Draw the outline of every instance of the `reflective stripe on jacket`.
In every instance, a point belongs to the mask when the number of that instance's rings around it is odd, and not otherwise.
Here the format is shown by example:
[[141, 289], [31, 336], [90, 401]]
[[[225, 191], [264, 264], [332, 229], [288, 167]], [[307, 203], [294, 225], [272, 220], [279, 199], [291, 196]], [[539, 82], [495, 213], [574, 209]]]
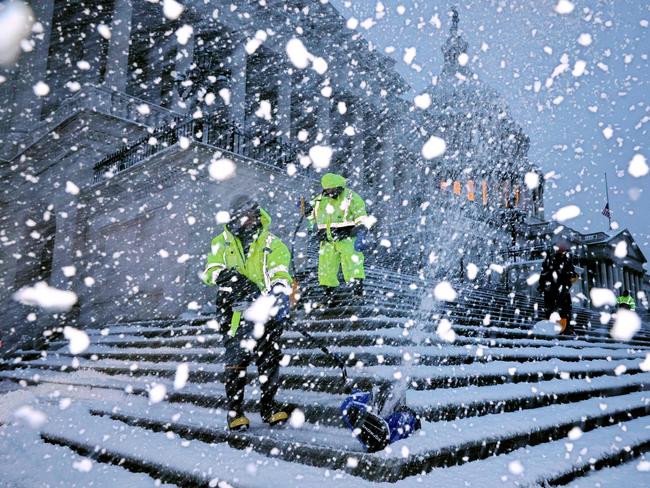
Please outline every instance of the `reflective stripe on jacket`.
[[337, 228], [352, 227], [363, 224], [367, 215], [363, 199], [357, 193], [345, 188], [337, 198], [332, 198], [322, 194], [315, 198], [312, 202], [313, 212], [307, 217], [311, 227], [314, 226], [320, 230], [326, 230], [329, 240], [333, 240], [330, 229]]

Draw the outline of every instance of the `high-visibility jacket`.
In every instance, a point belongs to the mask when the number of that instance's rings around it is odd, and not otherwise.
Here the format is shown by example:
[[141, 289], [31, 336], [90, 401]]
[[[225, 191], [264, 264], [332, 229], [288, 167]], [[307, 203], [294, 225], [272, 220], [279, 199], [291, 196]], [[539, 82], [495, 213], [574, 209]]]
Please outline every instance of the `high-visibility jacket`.
[[[272, 219], [265, 210], [260, 209], [261, 219], [261, 228], [253, 238], [248, 250], [244, 250], [240, 239], [231, 233], [226, 224], [222, 233], [212, 239], [211, 248], [203, 274], [203, 281], [209, 285], [215, 285], [220, 272], [226, 269], [232, 269], [244, 276], [258, 287], [261, 293], [268, 293], [273, 290], [277, 292], [277, 286], [282, 286], [282, 291], [288, 295], [291, 290], [292, 277], [289, 272], [291, 256], [287, 246], [277, 237], [268, 230]], [[231, 322], [231, 334], [235, 333], [239, 324], [241, 312], [234, 312]]]
[[323, 178], [323, 189], [342, 187], [344, 188], [340, 195], [336, 198], [332, 198], [322, 194], [315, 197], [311, 202], [313, 210], [307, 217], [311, 228], [315, 227], [320, 230], [325, 230], [329, 240], [333, 240], [331, 229], [353, 227], [366, 223], [367, 215], [364, 200], [355, 192], [344, 187], [345, 183], [345, 179], [339, 175], [329, 174]]
[[629, 307], [630, 310], [635, 310], [636, 306], [635, 301], [631, 295], [625, 296], [622, 295], [617, 298], [617, 305], [619, 306], [623, 305]]

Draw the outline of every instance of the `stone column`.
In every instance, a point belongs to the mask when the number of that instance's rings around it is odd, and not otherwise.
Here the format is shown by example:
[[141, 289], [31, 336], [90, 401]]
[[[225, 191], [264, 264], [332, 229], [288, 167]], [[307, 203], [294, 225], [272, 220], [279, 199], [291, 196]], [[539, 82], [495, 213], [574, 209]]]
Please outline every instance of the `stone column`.
[[620, 288], [624, 288], [625, 285], [624, 280], [624, 271], [622, 266], [617, 264], [616, 267], [617, 276], [617, 280], [620, 284]]
[[583, 270], [580, 277], [582, 292], [585, 296], [588, 296], [590, 287], [589, 288], [588, 271], [587, 264], [585, 263], [581, 265]]
[[285, 142], [289, 142], [291, 134], [291, 104], [292, 82], [292, 77], [287, 74], [287, 66], [282, 66], [279, 77], [280, 83], [278, 86], [277, 117], [277, 127], [280, 132], [282, 140]]
[[[395, 167], [394, 162], [395, 156], [393, 135], [394, 131], [393, 125], [389, 122], [386, 122], [382, 131], [382, 151], [383, 151], [381, 163], [381, 185], [383, 188], [383, 194], [392, 198], [394, 191], [394, 173]], [[389, 200], [389, 206], [393, 205], [390, 200]]]
[[355, 132], [350, 153], [350, 166], [357, 176], [355, 184], [363, 185], [364, 179], [364, 141], [365, 135], [364, 118], [364, 113], [361, 104], [355, 101], [354, 105], [347, 110], [353, 110], [352, 117], [353, 125]]
[[606, 265], [604, 261], [599, 261], [599, 278], [600, 276], [599, 286], [603, 288], [608, 288], [608, 282], [607, 269]]
[[245, 128], [246, 104], [246, 77], [247, 55], [244, 44], [242, 43], [235, 47], [229, 58], [229, 66], [231, 73], [231, 79], [230, 88], [231, 92], [230, 103], [231, 107], [230, 112], [232, 121], [241, 128]]
[[128, 82], [128, 75], [129, 41], [131, 34], [133, 6], [132, 0], [115, 0], [115, 3], [111, 25], [111, 36], [107, 55], [105, 76], [104, 81], [104, 86], [110, 89], [125, 92]]
[[[186, 45], [183, 46], [179, 44], [175, 60], [174, 70], [179, 74], [183, 74], [189, 69], [193, 62], [194, 58], [195, 36], [191, 36]], [[176, 89], [174, 91], [172, 110], [179, 110], [185, 112], [193, 105], [194, 100], [189, 99], [184, 102], [188, 105], [184, 107], [178, 103], [182, 101]]]
[[322, 135], [321, 144], [329, 145], [331, 136], [331, 122], [330, 117], [331, 103], [330, 99], [319, 94], [317, 96], [317, 115], [316, 113], [318, 130]]
[[42, 0], [37, 2], [29, 2], [33, 11], [35, 21], [40, 22], [43, 27], [43, 33], [38, 35], [32, 34], [29, 38], [35, 42], [34, 48], [30, 53], [22, 52], [13, 71], [14, 75], [15, 92], [12, 100], [8, 100], [13, 107], [13, 129], [18, 131], [29, 130], [33, 127], [34, 123], [40, 121], [43, 99], [35, 95], [33, 89], [34, 85], [40, 81], [47, 82], [47, 68], [55, 0]]
[[606, 280], [607, 284], [606, 288], [613, 289], [614, 281], [613, 269], [612, 265], [608, 263], [607, 265], [606, 263], [607, 281]]

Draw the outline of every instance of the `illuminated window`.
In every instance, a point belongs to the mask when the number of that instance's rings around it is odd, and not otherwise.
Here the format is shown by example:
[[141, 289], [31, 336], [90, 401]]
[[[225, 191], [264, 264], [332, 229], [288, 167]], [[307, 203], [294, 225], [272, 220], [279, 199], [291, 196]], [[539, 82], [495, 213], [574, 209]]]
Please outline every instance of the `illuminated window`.
[[459, 195], [461, 194], [461, 183], [457, 180], [453, 182], [453, 190], [454, 194]]
[[469, 180], [467, 183], [468, 200], [473, 201], [475, 201], [475, 185], [473, 180]]
[[440, 186], [441, 190], [446, 190], [448, 187], [449, 186], [448, 181], [443, 179], [442, 181], [441, 179]]
[[516, 188], [514, 192], [514, 205], [515, 207], [519, 206], [520, 200], [520, 192], [519, 188]]
[[482, 203], [485, 207], [487, 205], [488, 201], [488, 192], [487, 181], [483, 180], [482, 183]]

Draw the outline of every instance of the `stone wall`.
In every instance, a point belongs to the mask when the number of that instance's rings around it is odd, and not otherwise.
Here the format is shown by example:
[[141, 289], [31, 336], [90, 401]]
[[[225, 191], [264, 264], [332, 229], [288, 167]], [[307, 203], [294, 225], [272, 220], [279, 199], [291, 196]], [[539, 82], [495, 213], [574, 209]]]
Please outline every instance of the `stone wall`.
[[[195, 312], [213, 300], [213, 291], [201, 283], [198, 275], [203, 268], [210, 241], [222, 229], [215, 221], [215, 214], [227, 205], [234, 193], [246, 193], [257, 197], [274, 219], [273, 231], [289, 244], [299, 217], [296, 203], [302, 194], [307, 196], [318, 189], [316, 177], [288, 176], [285, 169], [231, 154], [223, 154], [236, 162], [236, 176], [224, 182], [216, 182], [208, 176], [208, 166], [216, 148], [194, 142], [186, 151], [174, 146], [108, 180], [94, 184], [92, 168], [95, 159], [84, 160], [84, 154], [79, 152], [43, 168], [45, 161], [38, 161], [40, 176], [36, 183], [17, 185], [23, 178], [17, 173], [10, 173], [17, 186], [15, 198], [5, 200], [2, 212], [2, 235], [16, 244], [3, 247], [0, 276], [3, 286], [2, 305], [4, 313], [3, 339], [10, 344], [26, 337], [39, 337], [44, 330], [66, 322], [84, 327], [96, 323], [177, 317], [190, 309]], [[42, 233], [46, 227], [54, 236], [49, 271], [40, 277], [59, 289], [73, 290], [78, 296], [78, 304], [67, 314], [52, 314], [19, 304], [12, 299], [17, 277], [33, 275], [33, 267], [39, 265], [47, 240], [29, 237], [32, 231]], [[72, 179], [80, 190], [77, 194], [66, 193], [66, 182]], [[74, 266], [77, 274], [66, 278], [62, 267]], [[37, 224], [32, 228], [24, 223], [30, 219]], [[49, 221], [44, 219], [43, 212], [49, 212]], [[28, 320], [31, 314], [36, 314], [36, 320]]]
[[[224, 182], [217, 182], [209, 178], [207, 169], [215, 149], [206, 146], [195, 145], [184, 151], [175, 146], [157, 158], [118, 175], [107, 182], [89, 189], [80, 196], [86, 210], [78, 215], [77, 224], [85, 233], [81, 243], [83, 258], [79, 263], [95, 281], [92, 287], [84, 286], [77, 280], [75, 289], [79, 295], [81, 306], [80, 322], [122, 321], [177, 317], [183, 313], [204, 306], [213, 300], [213, 291], [203, 285], [198, 276], [203, 268], [210, 241], [221, 229], [215, 218], [217, 212], [224, 209], [234, 194], [245, 193], [257, 197], [273, 218], [273, 231], [289, 245], [299, 214], [295, 203], [301, 195], [309, 195], [312, 181], [302, 177], [288, 177], [285, 172], [269, 165], [230, 154], [237, 166], [236, 177]], [[101, 191], [101, 198], [96, 195], [96, 190]]]

